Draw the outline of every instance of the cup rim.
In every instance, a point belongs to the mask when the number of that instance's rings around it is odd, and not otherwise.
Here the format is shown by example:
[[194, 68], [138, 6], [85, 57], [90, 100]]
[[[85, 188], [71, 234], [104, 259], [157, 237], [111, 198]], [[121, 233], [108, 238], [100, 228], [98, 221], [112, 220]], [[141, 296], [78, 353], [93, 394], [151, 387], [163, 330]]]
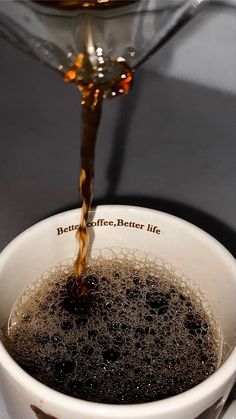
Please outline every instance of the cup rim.
[[[17, 382], [23, 387], [28, 388], [31, 393], [48, 403], [63, 408], [69, 405], [69, 411], [76, 412], [89, 416], [96, 412], [98, 418], [110, 419], [110, 417], [117, 418], [124, 416], [130, 419], [142, 419], [156, 413], [158, 409], [164, 414], [178, 411], [184, 406], [190, 406], [195, 399], [204, 400], [209, 394], [209, 388], [212, 394], [222, 385], [228, 380], [234, 376], [236, 368], [236, 345], [226, 360], [214, 373], [205, 380], [196, 386], [180, 394], [162, 400], [145, 403], [125, 405], [118, 405], [98, 403], [77, 399], [59, 392], [50, 388], [33, 378], [20, 367], [9, 354], [0, 339], [0, 363], [3, 369]], [[158, 214], [181, 224], [190, 229], [197, 235], [202, 235], [227, 258], [227, 265], [232, 267], [236, 275], [236, 261], [232, 254], [219, 242], [213, 237], [200, 228], [185, 220], [168, 213], [143, 207], [124, 205], [102, 205], [91, 209], [90, 213], [99, 212], [109, 209], [109, 211], [126, 210], [153, 213]], [[61, 212], [40, 221], [27, 229], [14, 238], [0, 253], [0, 267], [7, 254], [12, 252], [17, 245], [28, 238], [34, 230], [39, 228], [42, 225], [48, 224], [54, 219], [78, 213], [79, 209], [75, 209], [67, 211]]]

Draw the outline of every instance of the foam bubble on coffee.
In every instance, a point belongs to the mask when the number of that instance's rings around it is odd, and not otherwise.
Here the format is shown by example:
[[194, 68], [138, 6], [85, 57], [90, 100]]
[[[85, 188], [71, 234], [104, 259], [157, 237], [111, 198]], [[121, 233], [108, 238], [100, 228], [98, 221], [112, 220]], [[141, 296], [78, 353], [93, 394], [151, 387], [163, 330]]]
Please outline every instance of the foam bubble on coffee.
[[37, 281], [26, 288], [15, 304], [11, 315], [9, 331], [9, 350], [20, 365], [38, 380], [59, 391], [82, 399], [107, 403], [137, 403], [157, 400], [180, 393], [196, 385], [213, 373], [220, 363], [222, 340], [218, 322], [200, 290], [183, 276], [179, 275], [173, 270], [159, 264], [147, 255], [142, 256], [137, 252], [125, 249], [111, 251], [112, 258], [106, 259], [101, 252], [94, 258], [89, 260], [82, 278], [87, 288], [87, 299], [78, 300], [73, 293], [73, 261], [69, 260], [49, 270]]

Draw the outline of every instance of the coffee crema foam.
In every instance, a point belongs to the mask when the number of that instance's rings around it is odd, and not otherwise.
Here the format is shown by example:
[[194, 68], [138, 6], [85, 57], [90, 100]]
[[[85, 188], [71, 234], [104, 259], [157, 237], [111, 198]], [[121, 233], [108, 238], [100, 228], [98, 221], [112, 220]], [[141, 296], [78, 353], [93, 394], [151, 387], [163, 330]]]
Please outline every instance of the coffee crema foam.
[[78, 302], [69, 291], [69, 278], [73, 273], [73, 260], [68, 260], [50, 269], [34, 283], [28, 285], [14, 305], [9, 324], [8, 347], [11, 354], [24, 370], [46, 385], [65, 394], [81, 399], [112, 404], [127, 404], [148, 402], [169, 397], [187, 390], [201, 382], [216, 370], [221, 361], [222, 337], [218, 322], [201, 291], [193, 283], [173, 270], [158, 264], [154, 258], [129, 249], [111, 249], [108, 258], [103, 257], [104, 251], [98, 251], [98, 255], [89, 260], [82, 278], [87, 287], [87, 299]]

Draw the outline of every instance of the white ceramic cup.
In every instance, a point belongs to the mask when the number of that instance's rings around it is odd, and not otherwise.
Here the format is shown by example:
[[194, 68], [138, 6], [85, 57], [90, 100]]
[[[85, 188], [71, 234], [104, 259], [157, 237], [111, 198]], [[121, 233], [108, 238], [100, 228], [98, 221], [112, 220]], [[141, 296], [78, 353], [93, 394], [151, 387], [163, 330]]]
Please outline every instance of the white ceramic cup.
[[[179, 395], [163, 400], [144, 404], [119, 406], [82, 401], [59, 393], [38, 382], [19, 367], [0, 342], [0, 390], [3, 395], [10, 418], [15, 419], [96, 419], [216, 419], [235, 381], [236, 370], [236, 262], [232, 255], [216, 240], [198, 228], [178, 218], [162, 212], [137, 207], [119, 206], [99, 206], [91, 215], [89, 226], [92, 238], [92, 250], [115, 247], [138, 249], [167, 261], [200, 286], [220, 321], [225, 342], [233, 349], [221, 367], [205, 381], [193, 388]], [[6, 323], [14, 302], [25, 286], [39, 277], [47, 269], [76, 254], [75, 233], [80, 217], [80, 210], [72, 210], [49, 218], [38, 223], [21, 234], [6, 247], [0, 256], [0, 323]]]

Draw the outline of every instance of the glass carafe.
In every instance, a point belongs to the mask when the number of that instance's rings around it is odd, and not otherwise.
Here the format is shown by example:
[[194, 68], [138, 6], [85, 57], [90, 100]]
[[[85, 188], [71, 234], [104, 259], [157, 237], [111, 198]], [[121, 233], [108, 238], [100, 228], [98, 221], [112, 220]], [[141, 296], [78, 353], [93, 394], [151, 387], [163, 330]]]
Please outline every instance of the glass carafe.
[[[190, 20], [207, 0], [86, 0], [23, 1], [12, 0], [0, 3], [0, 34], [17, 47], [41, 61], [62, 74], [67, 81], [83, 80], [87, 83], [94, 82], [103, 84], [122, 73], [121, 63], [125, 62], [132, 71], [138, 68], [152, 53], [158, 49], [186, 23]], [[120, 93], [126, 93], [124, 85], [123, 91], [114, 92], [104, 90], [104, 95]]]

